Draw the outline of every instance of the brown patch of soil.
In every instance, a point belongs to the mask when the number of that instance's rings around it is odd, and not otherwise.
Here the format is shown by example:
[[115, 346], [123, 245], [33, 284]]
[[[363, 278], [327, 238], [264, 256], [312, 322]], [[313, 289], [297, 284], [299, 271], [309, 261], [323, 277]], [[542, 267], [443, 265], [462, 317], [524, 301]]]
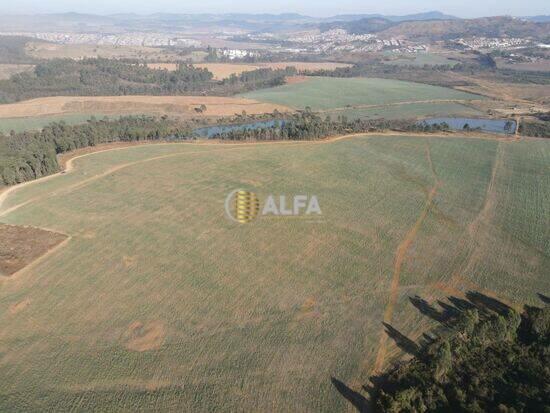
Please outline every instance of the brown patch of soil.
[[161, 321], [152, 321], [146, 324], [139, 321], [136, 321], [129, 326], [123, 337], [124, 344], [127, 349], [140, 352], [157, 349], [162, 346], [166, 333], [164, 325]]
[[294, 84], [307, 82], [310, 78], [306, 76], [287, 76], [285, 80], [287, 84]]
[[31, 300], [27, 298], [27, 299], [21, 301], [13, 304], [9, 307], [9, 311], [11, 314], [15, 314], [23, 310], [30, 304]]
[[32, 227], [15, 226], [3, 224], [0, 224], [0, 276], [10, 276], [22, 269], [67, 239], [66, 235]]

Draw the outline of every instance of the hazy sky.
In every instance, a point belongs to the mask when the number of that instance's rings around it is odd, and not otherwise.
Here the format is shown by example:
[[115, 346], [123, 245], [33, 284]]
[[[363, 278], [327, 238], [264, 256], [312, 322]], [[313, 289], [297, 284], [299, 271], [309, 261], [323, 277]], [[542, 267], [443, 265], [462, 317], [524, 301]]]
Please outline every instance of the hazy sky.
[[296, 12], [316, 16], [326, 16], [344, 13], [362, 13], [405, 14], [436, 10], [462, 17], [505, 15], [525, 16], [543, 14], [550, 14], [550, 2], [546, 0], [450, 0], [446, 1], [430, 0], [394, 0], [390, 1], [372, 0], [306, 0], [294, 1], [286, 0], [274, 1], [242, 0], [115, 0], [0, 0], [0, 12], [14, 14], [61, 12], [74, 12], [104, 14], [132, 12], [142, 14], [159, 12], [174, 13], [209, 13], [218, 12], [223, 13], [234, 12], [270, 13]]

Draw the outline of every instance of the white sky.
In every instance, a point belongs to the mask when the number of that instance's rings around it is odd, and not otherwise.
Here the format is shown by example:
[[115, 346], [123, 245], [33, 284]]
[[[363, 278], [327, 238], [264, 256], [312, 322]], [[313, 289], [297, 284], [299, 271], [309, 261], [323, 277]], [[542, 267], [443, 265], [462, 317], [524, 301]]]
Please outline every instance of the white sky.
[[413, 2], [405, 0], [382, 1], [360, 0], [306, 0], [296, 1], [284, 0], [273, 2], [250, 0], [135, 0], [84, 0], [0, 0], [0, 12], [14, 14], [73, 12], [101, 14], [122, 13], [130, 12], [144, 14], [160, 12], [173, 13], [229, 13], [233, 12], [268, 13], [296, 12], [313, 16], [328, 16], [338, 14], [371, 13], [391, 14], [400, 15], [435, 10], [461, 17], [471, 17], [503, 15], [526, 16], [544, 14], [550, 14], [550, 0], [530, 0], [526, 1], [508, 0], [448, 0], [444, 1], [430, 0], [417, 0]]

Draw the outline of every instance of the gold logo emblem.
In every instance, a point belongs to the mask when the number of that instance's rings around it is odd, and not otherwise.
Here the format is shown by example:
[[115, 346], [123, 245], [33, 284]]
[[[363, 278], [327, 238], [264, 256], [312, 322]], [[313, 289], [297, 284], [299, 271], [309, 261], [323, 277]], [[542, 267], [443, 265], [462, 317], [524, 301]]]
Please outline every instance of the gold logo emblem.
[[231, 193], [228, 196], [225, 203], [225, 207], [228, 217], [235, 221], [243, 224], [251, 222], [258, 216], [260, 205], [259, 200], [256, 194], [252, 192], [243, 190], [236, 190]]

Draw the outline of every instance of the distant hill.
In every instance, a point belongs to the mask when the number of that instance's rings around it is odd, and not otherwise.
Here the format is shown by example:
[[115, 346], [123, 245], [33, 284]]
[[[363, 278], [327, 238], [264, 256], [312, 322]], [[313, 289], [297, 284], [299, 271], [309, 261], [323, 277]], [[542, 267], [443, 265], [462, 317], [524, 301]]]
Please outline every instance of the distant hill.
[[490, 17], [474, 19], [430, 21], [403, 22], [384, 30], [384, 34], [390, 36], [397, 36], [401, 35], [411, 38], [416, 39], [428, 38], [434, 40], [443, 40], [460, 37], [478, 36], [489, 37], [501, 37], [505, 36], [514, 37], [532, 37], [538, 39], [543, 39], [548, 37], [550, 32], [550, 23], [538, 23], [508, 16], [503, 16], [499, 17]]
[[324, 32], [335, 29], [344, 29], [348, 32], [354, 34], [358, 34], [377, 33], [390, 28], [398, 24], [382, 17], [370, 17], [346, 22], [336, 22], [324, 23], [319, 26], [320, 30]]
[[392, 37], [403, 36], [414, 39], [445, 40], [460, 37], [478, 36], [489, 37], [501, 37], [505, 36], [516, 37], [531, 37], [542, 40], [548, 37], [550, 32], [550, 22], [540, 22], [504, 16], [502, 17], [490, 17], [474, 19], [428, 20], [398, 21], [392, 21], [388, 18], [376, 17], [365, 18], [352, 21], [323, 23], [319, 26], [322, 31], [339, 28], [344, 29], [351, 33], [357, 34], [378, 33]]
[[528, 20], [534, 22], [542, 23], [546, 22], [550, 22], [550, 15], [541, 15], [537, 16], [533, 16], [523, 18], [526, 20]]
[[451, 20], [460, 19], [454, 16], [448, 15], [438, 11], [431, 11], [427, 12], [407, 15], [400, 16], [396, 16], [377, 14], [359, 14], [337, 15], [324, 20], [335, 22], [336, 21], [354, 21], [364, 19], [381, 18], [393, 22], [412, 21], [435, 20]]

